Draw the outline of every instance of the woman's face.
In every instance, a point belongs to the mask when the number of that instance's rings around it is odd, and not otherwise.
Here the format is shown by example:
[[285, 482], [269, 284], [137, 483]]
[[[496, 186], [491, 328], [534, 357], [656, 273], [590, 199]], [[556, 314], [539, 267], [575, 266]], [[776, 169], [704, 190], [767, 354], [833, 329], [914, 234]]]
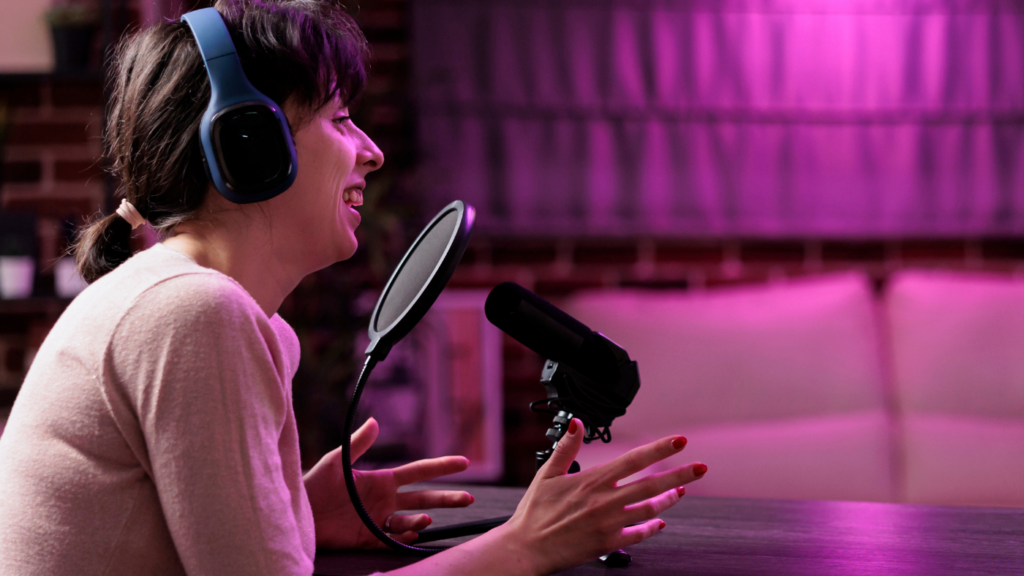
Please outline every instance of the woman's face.
[[[383, 163], [383, 154], [364, 132], [354, 125], [348, 114], [348, 109], [334, 102], [302, 119], [294, 136], [298, 162], [298, 171], [295, 182], [289, 190], [272, 200], [274, 214], [284, 217], [287, 230], [304, 240], [303, 257], [310, 257], [312, 266], [317, 269], [351, 257], [358, 247], [354, 232], [360, 221], [360, 215], [354, 208], [362, 204], [362, 195], [368, 173], [380, 168]], [[294, 126], [297, 118], [293, 113], [288, 115]]]

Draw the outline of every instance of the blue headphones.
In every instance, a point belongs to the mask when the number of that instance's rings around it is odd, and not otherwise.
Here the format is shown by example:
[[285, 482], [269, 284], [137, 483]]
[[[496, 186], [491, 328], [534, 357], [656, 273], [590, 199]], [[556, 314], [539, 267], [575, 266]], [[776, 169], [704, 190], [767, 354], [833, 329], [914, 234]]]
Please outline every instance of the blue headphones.
[[215, 187], [225, 198], [236, 203], [251, 203], [269, 199], [287, 190], [295, 180], [297, 169], [297, 158], [293, 140], [286, 118], [276, 103], [253, 87], [246, 77], [227, 28], [216, 8], [205, 8], [184, 14], [181, 19], [188, 24], [196, 40], [210, 79], [211, 98], [201, 122], [200, 131], [204, 164]]

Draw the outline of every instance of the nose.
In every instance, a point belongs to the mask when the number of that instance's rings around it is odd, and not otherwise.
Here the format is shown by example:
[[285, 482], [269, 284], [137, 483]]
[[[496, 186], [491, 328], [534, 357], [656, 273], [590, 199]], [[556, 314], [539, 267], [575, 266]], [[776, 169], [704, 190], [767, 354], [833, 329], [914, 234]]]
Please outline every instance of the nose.
[[384, 157], [382, 152], [372, 140], [363, 132], [362, 144], [357, 155], [357, 165], [365, 167], [367, 173], [377, 170], [383, 165]]

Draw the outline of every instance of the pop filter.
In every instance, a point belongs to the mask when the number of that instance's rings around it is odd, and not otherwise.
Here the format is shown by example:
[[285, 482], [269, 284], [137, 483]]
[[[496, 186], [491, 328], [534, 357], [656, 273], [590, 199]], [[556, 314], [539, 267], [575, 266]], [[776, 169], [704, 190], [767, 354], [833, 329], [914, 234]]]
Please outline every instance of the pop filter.
[[343, 439], [343, 466], [350, 499], [367, 528], [382, 542], [395, 550], [418, 555], [432, 554], [442, 549], [409, 546], [396, 541], [385, 533], [369, 515], [362, 503], [355, 485], [351, 462], [351, 436], [359, 399], [370, 373], [375, 365], [386, 357], [392, 346], [408, 334], [432, 306], [453, 274], [468, 244], [475, 217], [475, 209], [457, 200], [442, 209], [421, 232], [401, 260], [385, 286], [371, 316], [369, 328], [370, 342], [366, 350], [367, 359], [355, 387], [347, 415]]

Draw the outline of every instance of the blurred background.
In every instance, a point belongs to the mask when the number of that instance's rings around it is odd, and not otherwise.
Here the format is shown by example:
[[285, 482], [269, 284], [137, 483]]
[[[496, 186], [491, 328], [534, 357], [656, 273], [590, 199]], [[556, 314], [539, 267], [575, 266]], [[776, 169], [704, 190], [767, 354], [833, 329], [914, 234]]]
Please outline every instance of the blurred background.
[[[508, 279], [532, 289], [624, 346], [640, 364], [642, 388], [630, 410], [612, 426], [613, 442], [585, 447], [579, 459], [585, 468], [663, 434], [688, 436], [687, 460], [703, 460], [711, 470], [691, 494], [1024, 506], [1024, 108], [1024, 5], [1008, 0], [365, 0], [347, 3], [374, 49], [370, 83], [354, 117], [386, 154], [385, 167], [369, 180], [357, 256], [307, 278], [279, 311], [299, 333], [304, 357], [293, 387], [305, 466], [338, 445], [347, 396], [362, 357], [367, 319], [387, 276], [421, 226], [447, 202], [462, 198], [478, 209], [478, 226], [460, 268], [433, 313], [377, 370], [361, 410], [382, 422], [382, 435], [366, 465], [385, 465], [452, 451], [468, 455], [475, 465], [461, 480], [526, 486], [551, 419], [528, 410], [545, 393], [538, 381], [543, 360], [486, 323], [481, 306], [489, 288]], [[97, 211], [112, 212], [114, 184], [103, 172], [104, 54], [123, 34], [210, 4], [185, 0], [23, 0], [0, 8], [0, 422], [4, 421], [38, 346], [81, 284], [62, 255], [77, 223]]]

